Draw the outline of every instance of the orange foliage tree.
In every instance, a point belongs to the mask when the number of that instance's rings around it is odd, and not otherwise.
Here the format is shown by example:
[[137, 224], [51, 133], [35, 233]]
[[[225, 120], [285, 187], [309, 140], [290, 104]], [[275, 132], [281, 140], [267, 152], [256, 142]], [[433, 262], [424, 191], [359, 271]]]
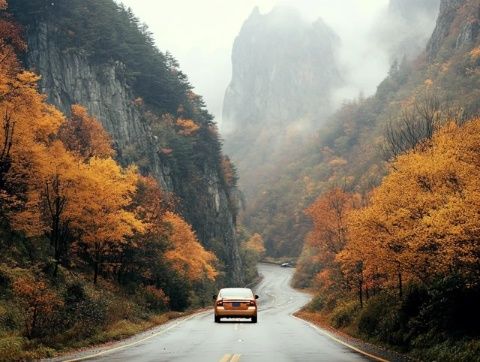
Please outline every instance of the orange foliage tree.
[[319, 287], [324, 288], [328, 288], [333, 284], [346, 286], [347, 280], [344, 276], [343, 271], [340, 267], [336, 259], [336, 255], [343, 250], [347, 241], [347, 214], [359, 204], [359, 196], [354, 194], [348, 193], [339, 188], [334, 188], [321, 196], [306, 210], [306, 214], [311, 217], [314, 226], [307, 236], [306, 243], [306, 247], [312, 251], [308, 262], [313, 263], [317, 265], [317, 275], [315, 279]]
[[191, 281], [197, 281], [206, 278], [213, 280], [217, 274], [214, 266], [216, 259], [214, 254], [204, 249], [196, 237], [194, 232], [189, 224], [184, 221], [181, 217], [169, 211], [165, 215], [164, 219], [167, 229], [167, 236], [171, 247], [166, 251], [165, 255], [166, 259], [177, 272]]
[[446, 125], [436, 133], [431, 142], [401, 156], [393, 163], [390, 173], [373, 193], [370, 206], [353, 213], [351, 218], [350, 243], [343, 258], [363, 258], [371, 270], [380, 269], [386, 273], [397, 275], [400, 293], [402, 283], [406, 280], [416, 280], [426, 284], [436, 276], [454, 273], [478, 282], [479, 278], [478, 267], [480, 263], [480, 240], [478, 235], [480, 208], [480, 182], [478, 178], [480, 159], [479, 147], [480, 143], [480, 119], [474, 119], [461, 126], [451, 123]]
[[100, 158], [113, 157], [115, 153], [112, 147], [112, 142], [109, 135], [102, 126], [95, 118], [90, 116], [85, 108], [79, 105], [73, 105], [71, 108], [71, 118], [61, 126], [59, 134], [60, 138], [68, 150], [77, 154], [84, 159], [88, 159], [95, 156]]

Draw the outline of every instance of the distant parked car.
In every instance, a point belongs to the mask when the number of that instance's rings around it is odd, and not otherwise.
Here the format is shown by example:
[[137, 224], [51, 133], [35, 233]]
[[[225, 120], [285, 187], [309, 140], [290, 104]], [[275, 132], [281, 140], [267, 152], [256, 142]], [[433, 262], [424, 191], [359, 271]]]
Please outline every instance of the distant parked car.
[[284, 267], [292, 267], [292, 264], [290, 262], [286, 262], [284, 263], [283, 263], [279, 266]]
[[247, 288], [224, 288], [219, 291], [218, 295], [213, 296], [214, 302], [214, 319], [215, 323], [219, 323], [221, 318], [251, 318], [251, 323], [257, 323], [257, 306], [256, 299], [259, 299], [258, 295], [254, 295], [251, 289]]

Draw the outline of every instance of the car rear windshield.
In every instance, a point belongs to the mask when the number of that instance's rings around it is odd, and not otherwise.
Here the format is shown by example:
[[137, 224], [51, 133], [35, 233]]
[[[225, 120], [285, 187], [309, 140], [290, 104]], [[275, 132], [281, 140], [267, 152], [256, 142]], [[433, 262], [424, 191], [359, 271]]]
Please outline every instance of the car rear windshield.
[[220, 292], [222, 298], [226, 298], [233, 299], [237, 298], [240, 299], [249, 299], [253, 298], [253, 295], [250, 289], [225, 289]]

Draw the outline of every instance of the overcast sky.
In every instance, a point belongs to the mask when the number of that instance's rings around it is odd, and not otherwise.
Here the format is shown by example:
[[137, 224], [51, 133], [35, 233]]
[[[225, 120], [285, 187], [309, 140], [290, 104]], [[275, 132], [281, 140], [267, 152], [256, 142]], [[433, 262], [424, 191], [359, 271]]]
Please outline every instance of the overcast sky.
[[243, 23], [257, 5], [262, 13], [268, 12], [276, 5], [288, 4], [299, 9], [307, 20], [312, 21], [320, 17], [335, 30], [342, 40], [341, 58], [350, 83], [347, 89], [342, 90], [340, 97], [356, 97], [361, 90], [366, 95], [373, 94], [377, 84], [384, 78], [388, 69], [388, 57], [369, 41], [372, 23], [377, 20], [381, 12], [388, 4], [388, 0], [300, 0], [290, 1], [268, 0], [118, 0], [130, 7], [140, 20], [148, 25], [160, 50], [169, 50], [180, 63], [180, 67], [188, 76], [197, 93], [203, 96], [211, 113], [215, 115], [217, 122], [221, 124], [222, 103], [225, 90], [231, 78], [231, 51], [233, 42]]

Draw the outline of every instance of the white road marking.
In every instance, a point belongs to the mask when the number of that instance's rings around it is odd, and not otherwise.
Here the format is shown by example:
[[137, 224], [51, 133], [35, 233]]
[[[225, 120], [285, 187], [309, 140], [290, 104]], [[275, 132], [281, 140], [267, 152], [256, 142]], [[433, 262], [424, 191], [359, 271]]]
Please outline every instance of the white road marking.
[[389, 360], [384, 359], [380, 357], [366, 352], [343, 341], [335, 337], [331, 334], [325, 331], [314, 324], [310, 322], [300, 318], [292, 314], [291, 315], [292, 317], [297, 319], [308, 325], [316, 330], [320, 333], [329, 338], [353, 350], [357, 352], [373, 359], [376, 361], [383, 362], [389, 362]]
[[65, 360], [62, 362], [73, 362], [85, 360], [97, 357], [123, 349], [130, 347], [152, 338], [165, 333], [166, 332], [193, 318], [202, 314], [208, 313], [211, 311], [200, 311], [202, 312], [195, 313], [183, 319], [176, 322], [171, 326], [165, 329], [159, 331], [136, 341], [113, 348], [109, 349], [96, 353], [82, 357], [74, 358]]

